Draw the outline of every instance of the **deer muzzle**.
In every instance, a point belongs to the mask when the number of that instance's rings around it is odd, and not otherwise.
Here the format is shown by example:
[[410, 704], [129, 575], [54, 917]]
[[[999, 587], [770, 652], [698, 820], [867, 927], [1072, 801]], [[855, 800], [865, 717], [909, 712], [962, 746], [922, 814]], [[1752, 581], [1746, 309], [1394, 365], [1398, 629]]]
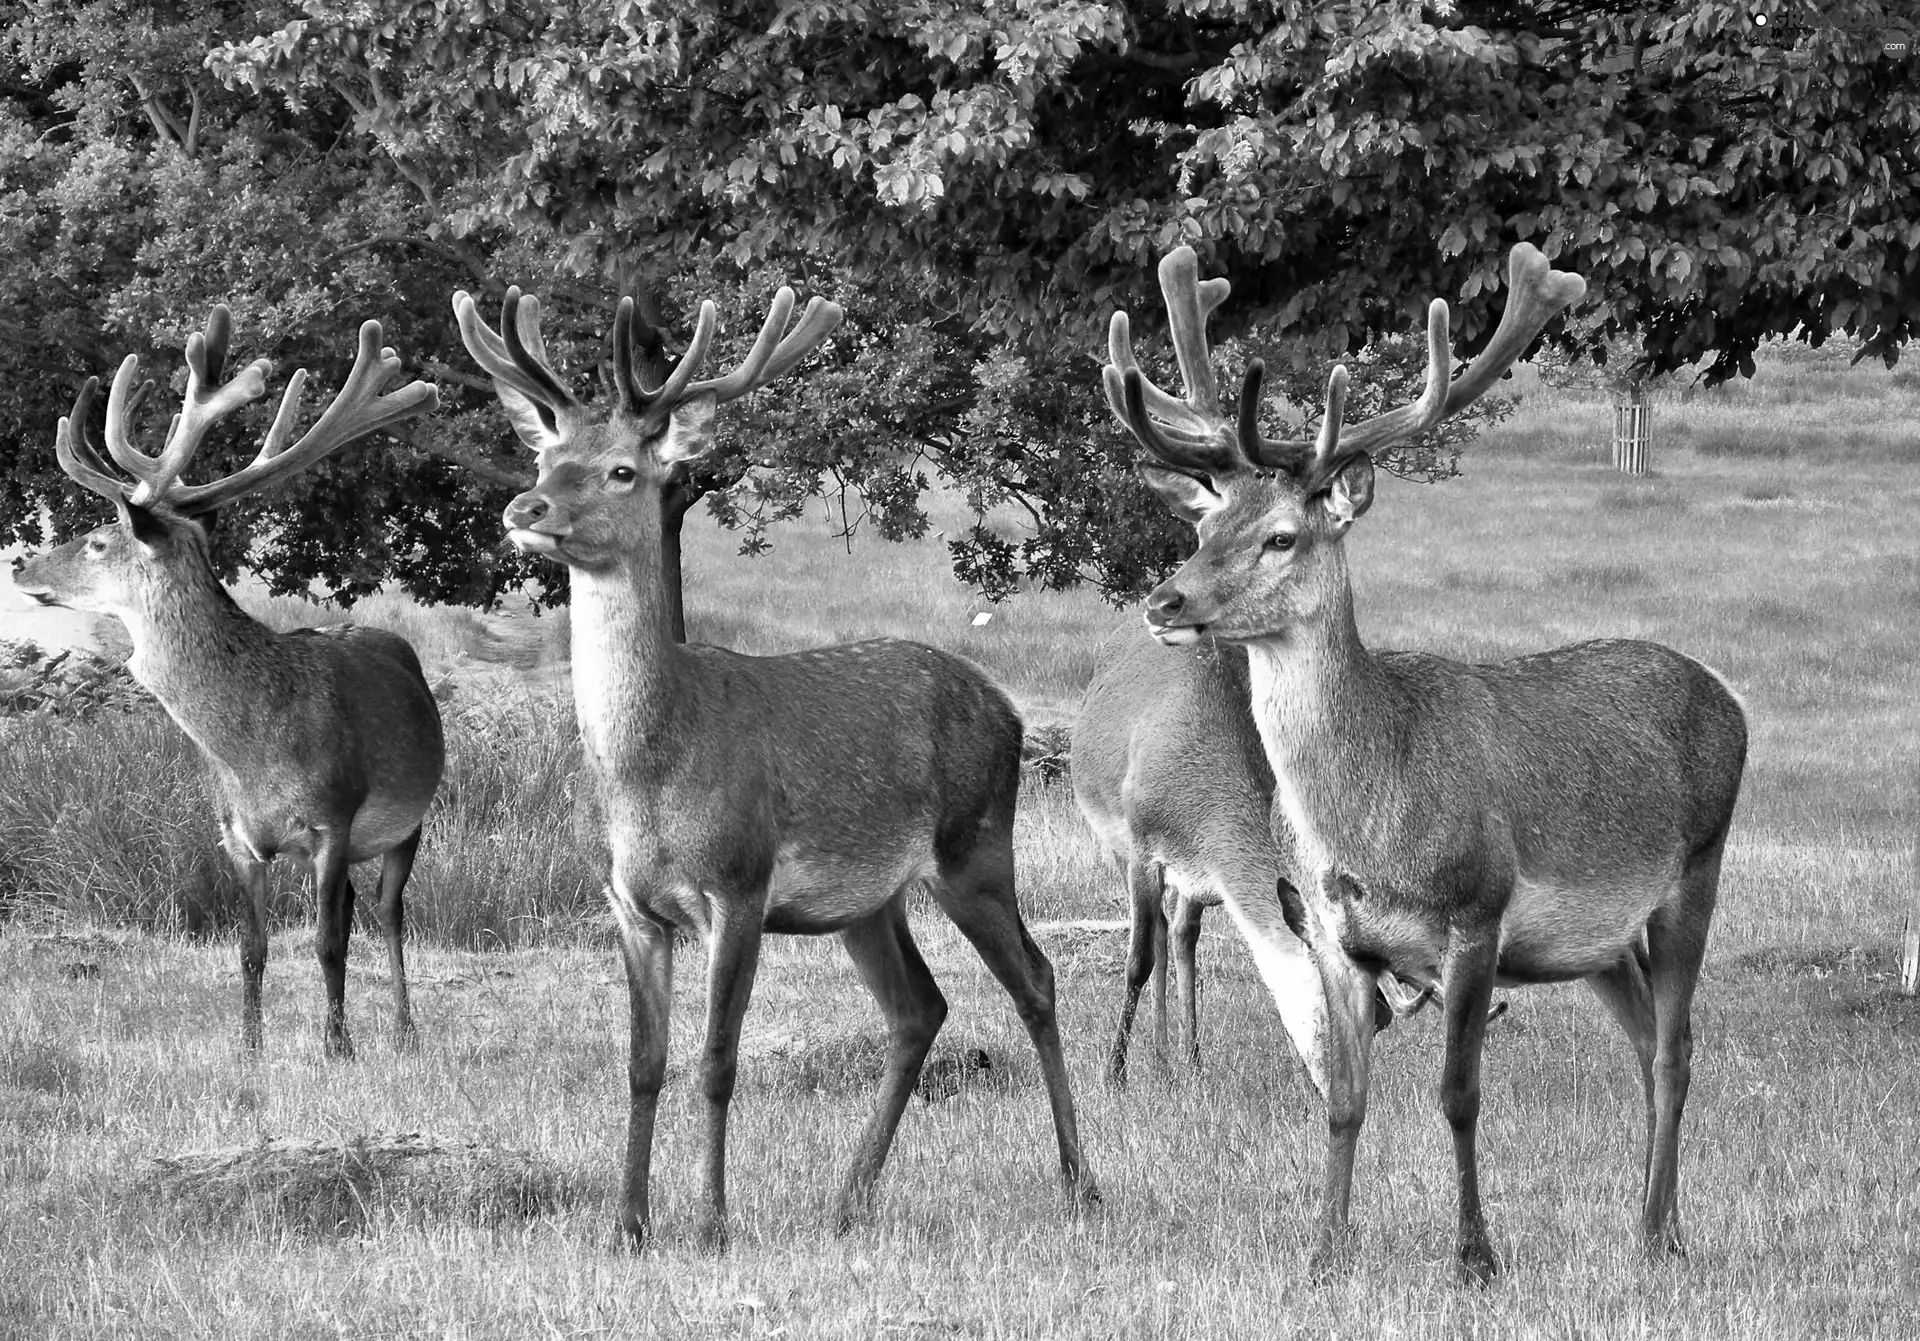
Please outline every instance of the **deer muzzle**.
[[14, 558], [12, 565], [15, 589], [21, 594], [42, 605], [55, 605], [59, 602], [54, 592], [48, 584], [38, 579], [33, 566], [33, 560], [25, 556]]
[[504, 511], [503, 519], [508, 529], [510, 542], [522, 552], [555, 555], [571, 528], [566, 511], [539, 489], [526, 491], [515, 497]]
[[1170, 579], [1154, 589], [1148, 596], [1143, 616], [1150, 634], [1163, 644], [1171, 646], [1189, 645], [1199, 641], [1206, 625], [1190, 621], [1188, 597], [1176, 586], [1176, 580]]

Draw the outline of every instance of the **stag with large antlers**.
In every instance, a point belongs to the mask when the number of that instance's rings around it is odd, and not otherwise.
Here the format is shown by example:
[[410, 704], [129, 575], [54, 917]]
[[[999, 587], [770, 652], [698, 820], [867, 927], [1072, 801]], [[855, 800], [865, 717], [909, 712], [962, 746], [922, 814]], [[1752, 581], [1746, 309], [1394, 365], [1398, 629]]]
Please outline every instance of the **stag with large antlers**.
[[1476, 1141], [1483, 1030], [1495, 981], [1519, 984], [1585, 979], [1629, 1036], [1642, 1072], [1647, 1121], [1640, 1232], [1650, 1251], [1681, 1250], [1676, 1198], [1679, 1126], [1690, 1074], [1690, 1013], [1745, 756], [1746, 724], [1738, 699], [1712, 669], [1656, 643], [1593, 640], [1493, 665], [1470, 665], [1413, 653], [1373, 654], [1358, 638], [1343, 539], [1374, 498], [1372, 455], [1455, 414], [1487, 390], [1585, 286], [1523, 243], [1511, 254], [1507, 306], [1491, 341], [1463, 375], [1451, 377], [1447, 306], [1436, 300], [1429, 309], [1429, 372], [1425, 394], [1413, 404], [1348, 427], [1341, 423], [1346, 371], [1332, 373], [1325, 417], [1314, 441], [1275, 441], [1260, 432], [1262, 367], [1250, 366], [1233, 412], [1221, 406], [1203, 326], [1228, 293], [1225, 280], [1200, 281], [1191, 249], [1169, 254], [1160, 270], [1185, 397], [1156, 389], [1134, 363], [1125, 313], [1113, 315], [1105, 380], [1110, 406], [1149, 454], [1142, 473], [1177, 513], [1198, 527], [1198, 552], [1147, 600], [1148, 629], [1168, 645], [1215, 639], [1247, 645], [1252, 711], [1275, 778], [1273, 833], [1292, 842], [1299, 887], [1279, 886], [1277, 910], [1307, 943], [1322, 980], [1326, 1012], [1321, 1034], [1330, 1133], [1315, 1260], [1326, 1267], [1345, 1248], [1354, 1155], [1366, 1109], [1375, 978], [1385, 971], [1444, 989], [1446, 1030], [1439, 1105], [1452, 1130], [1458, 1183], [1457, 1267], [1466, 1280], [1487, 1281], [1498, 1269], [1478, 1195]]
[[498, 331], [488, 328], [465, 292], [454, 301], [466, 347], [490, 376], [520, 437], [538, 453], [539, 478], [504, 514], [512, 543], [570, 569], [575, 700], [589, 767], [602, 793], [612, 856], [611, 898], [630, 989], [629, 1127], [619, 1225], [635, 1244], [650, 1236], [649, 1177], [656, 1106], [665, 1071], [675, 931], [697, 935], [706, 945], [707, 1012], [698, 1083], [705, 1102], [701, 1241], [716, 1247], [726, 1239], [725, 1138], [739, 1039], [764, 932], [838, 934], [886, 1020], [891, 1040], [878, 1106], [863, 1132], [837, 1202], [840, 1229], [863, 1219], [904, 1108], [947, 1007], [908, 930], [906, 896], [919, 887], [957, 924], [1010, 995], [1041, 1059], [1068, 1193], [1082, 1202], [1097, 1195], [1083, 1158], [1055, 1018], [1052, 966], [1026, 930], [1015, 899], [1012, 838], [1022, 724], [1007, 696], [968, 662], [924, 645], [886, 639], [761, 658], [674, 640], [661, 570], [662, 499], [676, 472], [713, 449], [715, 408], [786, 374], [836, 327], [841, 310], [817, 297], [782, 339], [795, 297], [783, 287], [747, 357], [730, 375], [695, 381], [716, 329], [715, 305], [703, 303], [690, 347], [663, 377], [625, 299], [614, 318], [613, 406], [589, 408], [570, 394], [543, 354], [536, 301], [508, 290]]
[[137, 448], [131, 420], [151, 385], [138, 382], [139, 358], [129, 354], [112, 383], [106, 414], [106, 446], [122, 477], [103, 459], [88, 430], [98, 379], [88, 379], [56, 433], [56, 458], [70, 478], [115, 505], [117, 520], [17, 566], [16, 586], [38, 601], [117, 616], [134, 643], [129, 668], [201, 750], [216, 782], [222, 840], [247, 892], [241, 941], [243, 1045], [260, 1047], [269, 869], [279, 854], [303, 858], [314, 876], [317, 912], [316, 949], [326, 989], [325, 1046], [329, 1055], [352, 1055], [344, 1002], [346, 960], [354, 897], [349, 864], [381, 857], [379, 912], [392, 975], [396, 1036], [405, 1043], [414, 1034], [404, 970], [402, 896], [443, 766], [441, 720], [412, 646], [393, 633], [348, 625], [281, 635], [247, 616], [220, 585], [210, 564], [203, 519], [228, 502], [281, 481], [357, 438], [435, 408], [436, 390], [418, 381], [382, 396], [379, 389], [401, 366], [375, 321], [363, 323], [354, 367], [334, 401], [297, 441], [291, 441], [306, 371], [295, 371], [256, 459], [234, 474], [193, 486], [179, 479], [214, 423], [264, 394], [271, 363], [259, 359], [221, 383], [233, 324], [223, 305], [185, 347], [189, 372], [184, 402], [157, 454]]

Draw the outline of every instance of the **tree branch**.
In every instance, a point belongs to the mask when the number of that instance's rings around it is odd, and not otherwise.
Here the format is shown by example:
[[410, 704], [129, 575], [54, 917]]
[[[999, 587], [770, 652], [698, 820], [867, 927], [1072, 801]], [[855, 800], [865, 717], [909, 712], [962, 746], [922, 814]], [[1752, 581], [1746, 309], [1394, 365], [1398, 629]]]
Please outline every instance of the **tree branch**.
[[139, 76], [129, 75], [129, 81], [158, 137], [180, 149], [189, 157], [194, 156], [197, 145], [201, 101], [198, 92], [190, 88], [192, 103], [191, 119], [185, 125], [163, 104], [157, 92], [148, 89]]
[[453, 462], [485, 481], [512, 490], [518, 494], [532, 486], [533, 479], [498, 465], [477, 451], [442, 440], [419, 437], [390, 428], [386, 432], [411, 450], [424, 455], [432, 455]]

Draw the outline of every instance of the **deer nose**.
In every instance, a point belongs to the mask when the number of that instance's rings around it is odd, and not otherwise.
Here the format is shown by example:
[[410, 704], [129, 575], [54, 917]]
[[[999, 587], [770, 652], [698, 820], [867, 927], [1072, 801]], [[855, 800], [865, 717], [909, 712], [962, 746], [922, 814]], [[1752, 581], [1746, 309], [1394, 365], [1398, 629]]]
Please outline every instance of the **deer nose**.
[[1146, 614], [1149, 622], [1163, 626], [1173, 623], [1186, 607], [1186, 599], [1183, 593], [1170, 583], [1164, 583], [1150, 593], [1146, 603]]
[[516, 530], [534, 530], [540, 522], [548, 518], [553, 509], [549, 499], [537, 491], [529, 491], [516, 496], [504, 511], [504, 520], [508, 528]]

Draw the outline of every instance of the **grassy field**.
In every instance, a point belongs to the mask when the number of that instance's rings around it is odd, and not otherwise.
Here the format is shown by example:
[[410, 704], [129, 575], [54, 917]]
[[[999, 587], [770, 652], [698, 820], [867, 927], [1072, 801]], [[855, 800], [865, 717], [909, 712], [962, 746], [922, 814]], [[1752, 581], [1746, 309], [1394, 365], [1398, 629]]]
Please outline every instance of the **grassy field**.
[[[1082, 923], [1124, 914], [1064, 789], [1028, 786], [1018, 839], [1023, 899], [1058, 970], [1062, 1028], [1104, 1209], [1076, 1222], [1060, 1206], [1043, 1090], [1018, 1020], [963, 941], [930, 913], [918, 934], [953, 1008], [936, 1057], [985, 1048], [994, 1067], [952, 1096], [911, 1105], [882, 1187], [878, 1224], [836, 1240], [822, 1226], [879, 1072], [878, 1018], [832, 942], [770, 940], [747, 1025], [729, 1160], [736, 1246], [717, 1259], [691, 1248], [695, 1101], [682, 1077], [698, 1042], [699, 953], [686, 947], [654, 1182], [663, 1247], [635, 1260], [609, 1251], [613, 1168], [623, 1119], [624, 991], [597, 907], [590, 820], [578, 821], [555, 621], [420, 613], [392, 600], [360, 613], [416, 635], [449, 708], [453, 765], [418, 868], [414, 1003], [425, 1046], [399, 1055], [385, 1041], [385, 965], [362, 930], [348, 986], [362, 1060], [333, 1066], [320, 1057], [318, 982], [293, 890], [268, 977], [267, 1050], [256, 1060], [235, 1053], [235, 966], [189, 758], [166, 727], [144, 718], [0, 725], [0, 863], [12, 863], [13, 911], [0, 945], [0, 1336], [481, 1337], [1898, 1336], [1920, 1325], [1920, 1005], [1892, 990], [1913, 823], [1920, 673], [1911, 630], [1920, 600], [1920, 397], [1898, 377], [1774, 367], [1750, 390], [1656, 406], [1658, 478], [1628, 481], [1600, 465], [1606, 406], [1544, 392], [1474, 452], [1463, 480], [1430, 489], [1390, 482], [1350, 543], [1364, 633], [1372, 642], [1488, 659], [1592, 635], [1652, 636], [1709, 660], [1746, 695], [1754, 743], [1701, 994], [1680, 1195], [1692, 1255], [1652, 1267], [1635, 1254], [1640, 1098], [1629, 1049], [1582, 988], [1528, 989], [1489, 1033], [1482, 1137], [1484, 1194], [1507, 1274], [1485, 1293], [1451, 1286], [1452, 1160], [1433, 1096], [1440, 1034], [1430, 1011], [1382, 1036], [1354, 1207], [1361, 1243], [1351, 1276], [1316, 1287], [1303, 1274], [1324, 1125], [1241, 947], [1217, 916], [1202, 948], [1205, 1073], [1196, 1079], [1143, 1063], [1131, 1092], [1105, 1090], [1099, 1067], [1116, 1009], [1123, 935]], [[729, 537], [700, 527], [687, 556], [694, 636], [760, 652], [891, 632], [965, 651], [1011, 686], [1035, 722], [1069, 717], [1099, 637], [1132, 618], [1085, 596], [1022, 595], [979, 628], [936, 543], [840, 550], [821, 528], [785, 534], [772, 562], [735, 559]], [[350, 1143], [269, 1169], [207, 1173], [161, 1161], [273, 1139]], [[445, 1138], [445, 1154], [383, 1157], [384, 1141], [414, 1131]]]

